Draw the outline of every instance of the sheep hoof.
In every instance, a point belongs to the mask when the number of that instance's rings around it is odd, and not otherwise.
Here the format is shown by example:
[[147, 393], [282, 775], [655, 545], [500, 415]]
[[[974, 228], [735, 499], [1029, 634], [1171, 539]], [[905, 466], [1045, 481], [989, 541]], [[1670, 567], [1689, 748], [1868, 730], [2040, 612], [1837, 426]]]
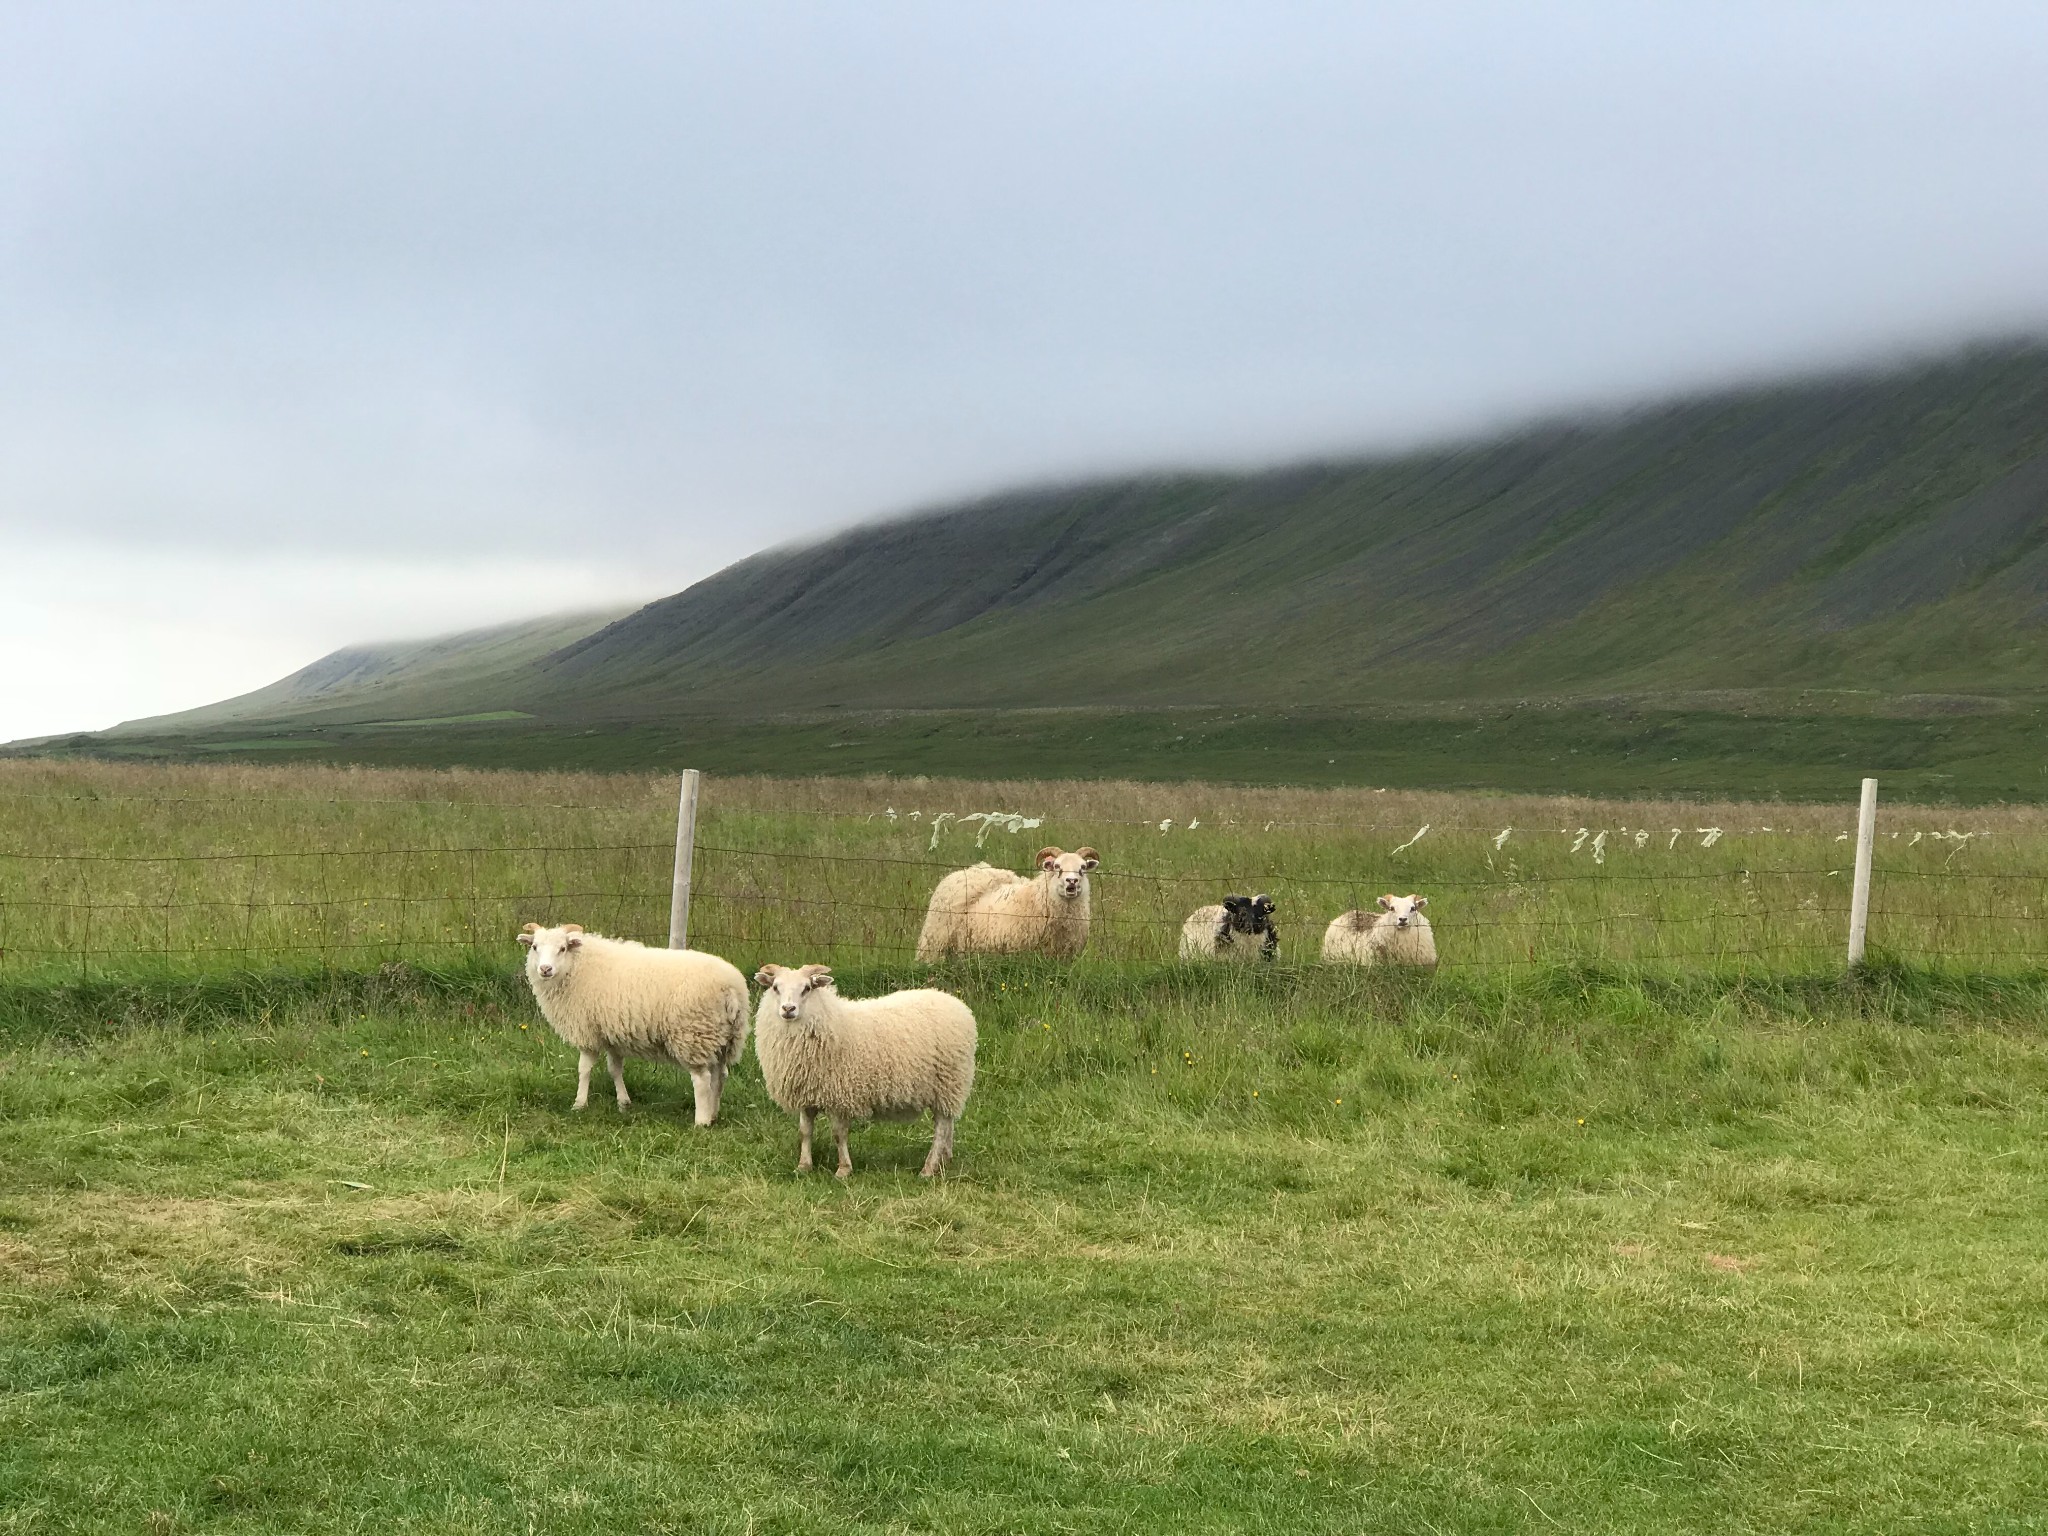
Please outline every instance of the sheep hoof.
[[836, 1170], [835, 1177], [841, 1180], [845, 1180], [849, 1178], [852, 1171], [851, 1164], [841, 1166]]

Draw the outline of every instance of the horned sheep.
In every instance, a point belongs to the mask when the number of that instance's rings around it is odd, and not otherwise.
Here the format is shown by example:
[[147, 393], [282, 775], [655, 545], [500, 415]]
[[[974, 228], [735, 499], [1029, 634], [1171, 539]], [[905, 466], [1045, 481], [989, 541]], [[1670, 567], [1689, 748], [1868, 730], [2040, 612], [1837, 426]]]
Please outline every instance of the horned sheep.
[[1049, 846], [1036, 855], [1037, 872], [1029, 877], [982, 863], [950, 873], [939, 882], [932, 895], [915, 954], [919, 963], [932, 963], [953, 954], [1039, 952], [1061, 960], [1077, 958], [1087, 943], [1092, 902], [1088, 872], [1100, 866], [1097, 851], [1085, 847], [1072, 852]]
[[1256, 896], [1227, 895], [1221, 903], [1200, 907], [1184, 921], [1179, 950], [1183, 960], [1212, 959], [1233, 960], [1264, 959], [1270, 961], [1277, 957], [1280, 930], [1272, 920], [1276, 905], [1271, 897], [1262, 893]]
[[587, 1107], [593, 1066], [601, 1053], [610, 1073], [621, 1113], [631, 1105], [623, 1074], [623, 1058], [669, 1059], [686, 1068], [692, 1079], [697, 1126], [715, 1122], [727, 1074], [744, 1053], [748, 1028], [748, 993], [744, 974], [723, 959], [701, 951], [652, 949], [636, 941], [607, 938], [572, 923], [549, 928], [528, 922], [517, 940], [526, 947], [525, 972], [540, 1010], [557, 1035], [580, 1051], [576, 1111]]
[[1427, 905], [1427, 897], [1386, 895], [1378, 897], [1376, 910], [1351, 910], [1331, 921], [1323, 938], [1322, 959], [1326, 962], [1364, 965], [1391, 964], [1433, 969], [1438, 961], [1430, 923], [1420, 910]]
[[756, 1053], [770, 1098], [785, 1111], [798, 1114], [800, 1134], [799, 1174], [811, 1170], [813, 1134], [817, 1114], [829, 1116], [837, 1148], [837, 1177], [845, 1179], [852, 1173], [847, 1130], [854, 1119], [912, 1119], [928, 1111], [934, 1116], [934, 1136], [921, 1176], [932, 1177], [951, 1159], [955, 1127], [968, 1099], [975, 1073], [976, 1025], [971, 1009], [957, 997], [936, 989], [910, 989], [871, 999], [851, 1000], [838, 997], [829, 967], [813, 964], [793, 969], [769, 963], [754, 978], [764, 989], [756, 1020]]

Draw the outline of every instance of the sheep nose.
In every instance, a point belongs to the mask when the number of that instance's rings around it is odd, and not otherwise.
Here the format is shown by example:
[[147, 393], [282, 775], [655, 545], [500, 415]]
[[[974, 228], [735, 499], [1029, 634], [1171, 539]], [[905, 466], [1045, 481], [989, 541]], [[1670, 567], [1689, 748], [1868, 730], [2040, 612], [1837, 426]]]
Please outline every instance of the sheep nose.
[[539, 974], [543, 977], [551, 977], [554, 972], [554, 967], [550, 965], [543, 965], [539, 967]]
[[784, 1005], [781, 1009], [781, 1015], [786, 1019], [794, 1019], [797, 1015], [797, 1010], [794, 1006]]

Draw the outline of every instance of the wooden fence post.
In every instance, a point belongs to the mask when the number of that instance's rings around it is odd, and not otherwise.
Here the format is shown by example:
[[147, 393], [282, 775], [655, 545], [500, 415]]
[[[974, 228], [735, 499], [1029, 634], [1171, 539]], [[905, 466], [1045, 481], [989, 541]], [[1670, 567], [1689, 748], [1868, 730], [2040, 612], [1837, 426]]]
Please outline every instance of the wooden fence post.
[[684, 770], [681, 777], [676, 842], [674, 858], [669, 943], [671, 949], [687, 949], [687, 941], [691, 880], [700, 774], [697, 770]]
[[1862, 780], [1848, 946], [1848, 966], [1852, 971], [1864, 963], [1867, 934], [1878, 780], [1867, 776]]

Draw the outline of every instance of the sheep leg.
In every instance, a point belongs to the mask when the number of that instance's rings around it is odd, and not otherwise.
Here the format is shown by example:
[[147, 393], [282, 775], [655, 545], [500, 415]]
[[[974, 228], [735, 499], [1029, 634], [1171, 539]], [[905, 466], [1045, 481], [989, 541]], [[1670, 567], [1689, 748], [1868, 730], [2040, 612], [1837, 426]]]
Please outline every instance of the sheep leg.
[[582, 1050], [579, 1056], [579, 1066], [578, 1089], [572, 1108], [579, 1111], [587, 1108], [592, 1072], [597, 1058], [596, 1053], [589, 1050]]
[[631, 1103], [623, 1074], [623, 1058], [620, 1053], [608, 1049], [605, 1053], [605, 1060], [615, 1088], [618, 1109], [623, 1112], [629, 1108]]
[[800, 1153], [796, 1171], [800, 1173], [811, 1172], [813, 1165], [813, 1135], [817, 1110], [805, 1108], [799, 1112], [800, 1136]]
[[852, 1170], [848, 1141], [850, 1116], [834, 1113], [832, 1119], [837, 1151], [837, 1161], [836, 1178], [847, 1179]]
[[691, 1070], [695, 1108], [695, 1124], [700, 1127], [712, 1125], [718, 1114], [725, 1070], [720, 1063], [708, 1067]]
[[935, 1114], [934, 1138], [926, 1161], [921, 1171], [921, 1177], [930, 1178], [943, 1169], [950, 1161], [953, 1148], [953, 1136], [956, 1117]]

